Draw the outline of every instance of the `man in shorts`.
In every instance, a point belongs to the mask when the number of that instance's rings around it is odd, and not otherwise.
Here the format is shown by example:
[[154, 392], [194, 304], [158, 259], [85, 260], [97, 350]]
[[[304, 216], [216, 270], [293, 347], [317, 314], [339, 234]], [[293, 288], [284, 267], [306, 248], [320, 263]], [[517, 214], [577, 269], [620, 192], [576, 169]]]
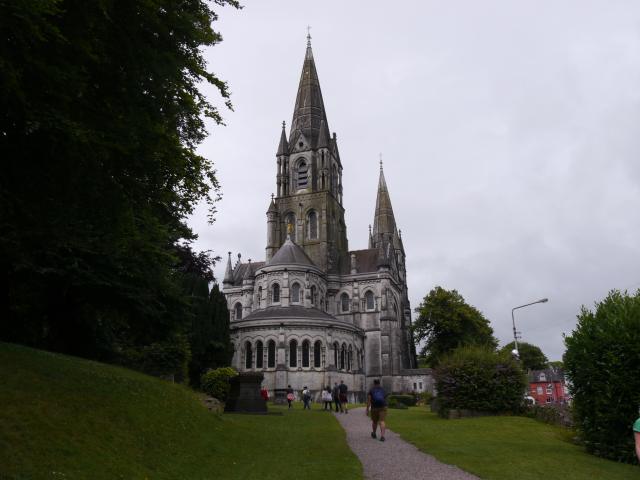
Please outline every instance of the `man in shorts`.
[[380, 384], [380, 380], [376, 379], [371, 389], [368, 394], [367, 400], [366, 415], [371, 417], [372, 423], [372, 428], [371, 437], [375, 439], [377, 436], [377, 427], [380, 426], [380, 441], [385, 442], [385, 432], [386, 428], [385, 421], [387, 410], [386, 395], [384, 390]]
[[348, 397], [347, 392], [348, 394], [348, 388], [346, 384], [345, 385], [343, 380], [341, 380], [340, 383], [339, 387], [340, 399], [340, 412], [343, 413], [347, 414], [348, 412]]

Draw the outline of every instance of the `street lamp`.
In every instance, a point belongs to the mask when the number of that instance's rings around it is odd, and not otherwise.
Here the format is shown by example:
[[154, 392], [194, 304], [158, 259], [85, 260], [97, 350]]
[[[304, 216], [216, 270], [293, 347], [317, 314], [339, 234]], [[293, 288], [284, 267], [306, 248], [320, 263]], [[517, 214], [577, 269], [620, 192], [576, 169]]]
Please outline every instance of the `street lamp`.
[[548, 302], [548, 298], [544, 298], [539, 300], [519, 306], [512, 308], [512, 319], [514, 339], [514, 344], [515, 348], [512, 352], [516, 357], [520, 357], [519, 356], [517, 337], [517, 332], [515, 324], [514, 311], [517, 309], [523, 308], [529, 306], [540, 303], [544, 303]]

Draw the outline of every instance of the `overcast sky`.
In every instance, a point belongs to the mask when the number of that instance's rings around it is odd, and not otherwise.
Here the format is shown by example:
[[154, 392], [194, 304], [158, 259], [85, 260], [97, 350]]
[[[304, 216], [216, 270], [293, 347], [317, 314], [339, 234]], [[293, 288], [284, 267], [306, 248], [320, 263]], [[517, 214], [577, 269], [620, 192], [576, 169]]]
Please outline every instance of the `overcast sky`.
[[[640, 1], [466, 1], [461, 2], [285, 1], [244, 0], [244, 10], [222, 9], [216, 26], [225, 40], [205, 53], [211, 70], [229, 82], [235, 112], [223, 111], [227, 127], [209, 126], [211, 134], [199, 151], [214, 161], [224, 194], [213, 226], [206, 224], [206, 212], [200, 208], [190, 222], [200, 237], [195, 246], [225, 257], [214, 272], [222, 279], [228, 250], [246, 259], [263, 260], [266, 241], [266, 213], [271, 193], [275, 191], [276, 153], [282, 120], [290, 123], [306, 45], [306, 25], [311, 25], [312, 44], [330, 129], [337, 133], [343, 168], [344, 203], [350, 249], [367, 248], [368, 225], [373, 221], [380, 151], [398, 227], [402, 229], [407, 258], [409, 295], [414, 309], [434, 285], [457, 290], [489, 319], [502, 345], [512, 340], [511, 308], [548, 296], [549, 302], [516, 311], [516, 323], [523, 340], [540, 346], [550, 360], [560, 359], [564, 350], [562, 334], [572, 332], [581, 304], [590, 307], [614, 288], [636, 290], [640, 280]], [[206, 90], [217, 103], [213, 89]]]

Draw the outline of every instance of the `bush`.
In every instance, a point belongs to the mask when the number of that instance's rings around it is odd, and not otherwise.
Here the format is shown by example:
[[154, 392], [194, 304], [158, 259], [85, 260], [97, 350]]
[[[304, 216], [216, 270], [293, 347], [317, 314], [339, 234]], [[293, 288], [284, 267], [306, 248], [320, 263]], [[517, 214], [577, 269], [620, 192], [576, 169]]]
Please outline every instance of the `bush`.
[[635, 458], [632, 425], [637, 416], [640, 403], [640, 327], [640, 289], [633, 296], [613, 290], [601, 303], [596, 303], [594, 312], [582, 307], [576, 328], [565, 340], [567, 349], [564, 356], [565, 372], [572, 385], [574, 420], [583, 442], [590, 453], [617, 461], [638, 462]]
[[396, 396], [390, 395], [387, 400], [387, 404], [388, 408], [399, 409], [408, 409], [407, 405], [398, 400], [397, 396]]
[[146, 346], [138, 347], [131, 347], [123, 350], [121, 356], [121, 363], [130, 368], [138, 370], [148, 374], [165, 378], [181, 383], [187, 379], [188, 365], [191, 357], [191, 353], [189, 343], [184, 335], [177, 335], [165, 342], [155, 343]]
[[230, 367], [223, 367], [213, 370], [211, 370], [203, 375], [201, 379], [201, 384], [203, 391], [209, 395], [222, 401], [226, 401], [227, 400], [230, 388], [229, 380], [238, 374], [236, 370]]
[[417, 402], [417, 398], [413, 395], [392, 395], [394, 394], [387, 396], [387, 401], [394, 399], [397, 403], [401, 403], [407, 406], [415, 406]]
[[438, 414], [447, 418], [449, 409], [463, 409], [478, 412], [503, 413], [508, 412], [516, 412], [521, 409], [523, 396], [526, 386], [525, 376], [520, 366], [510, 355], [497, 353], [489, 347], [479, 346], [460, 347], [442, 358], [438, 366], [434, 370], [434, 375], [438, 397]]
[[422, 392], [418, 395], [419, 399], [419, 403], [423, 405], [430, 405], [432, 400], [434, 397], [432, 393], [428, 391], [424, 391], [426, 392]]
[[531, 405], [526, 407], [524, 411], [524, 416], [531, 418], [550, 424], [566, 427], [573, 427], [572, 416], [572, 412], [570, 406], [564, 405], [548, 404], [550, 405]]

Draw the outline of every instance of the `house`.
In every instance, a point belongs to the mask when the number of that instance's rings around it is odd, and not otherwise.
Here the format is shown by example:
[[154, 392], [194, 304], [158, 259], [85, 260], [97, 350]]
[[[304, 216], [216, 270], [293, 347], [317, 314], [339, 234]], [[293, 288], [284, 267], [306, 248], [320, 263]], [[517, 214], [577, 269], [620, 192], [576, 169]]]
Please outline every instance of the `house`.
[[570, 394], [563, 370], [550, 368], [542, 370], [530, 370], [528, 373], [529, 395], [535, 399], [535, 403], [539, 405], [552, 404], [565, 404], [570, 402]]

